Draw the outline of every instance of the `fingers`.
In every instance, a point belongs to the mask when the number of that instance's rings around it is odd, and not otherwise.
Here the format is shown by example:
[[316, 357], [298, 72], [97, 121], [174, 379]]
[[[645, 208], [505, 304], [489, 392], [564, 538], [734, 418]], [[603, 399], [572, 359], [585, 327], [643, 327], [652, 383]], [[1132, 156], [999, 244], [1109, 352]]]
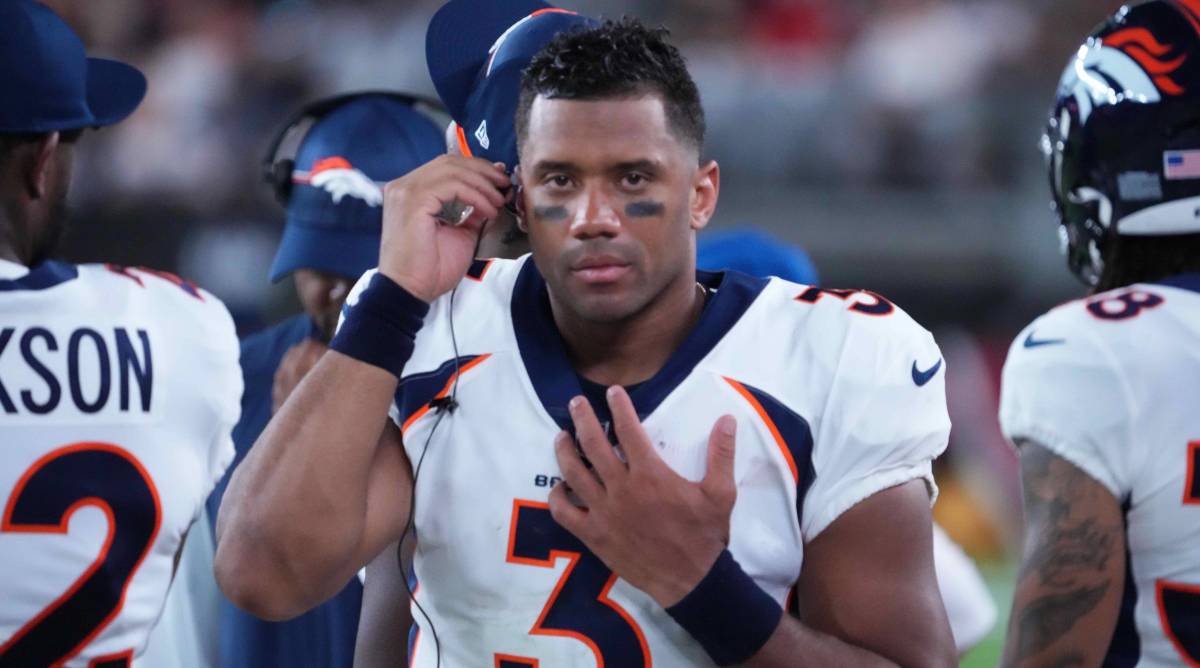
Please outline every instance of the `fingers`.
[[560, 525], [574, 535], [579, 536], [583, 533], [588, 515], [588, 511], [574, 505], [568, 497], [566, 484], [560, 482], [551, 490], [548, 500], [548, 505], [552, 518]]
[[732, 506], [736, 498], [735, 465], [736, 419], [728, 414], [718, 419], [709, 437], [706, 472], [700, 483], [701, 489], [713, 500]]
[[605, 489], [592, 471], [585, 466], [576, 449], [574, 441], [568, 433], [564, 431], [559, 433], [555, 440], [555, 453], [563, 478], [587, 506], [597, 505], [605, 493]]
[[482, 175], [479, 171], [460, 166], [453, 166], [449, 172], [450, 177], [470, 186], [484, 196], [494, 207], [500, 207], [505, 203], [506, 195], [502, 192], [503, 186], [497, 186], [493, 180], [487, 176], [494, 173], [494, 171]]
[[504, 163], [490, 163], [483, 159], [446, 155], [446, 160], [450, 163], [476, 172], [487, 179], [499, 189], [505, 189], [511, 185], [511, 178], [505, 171]]
[[576, 437], [584, 453], [595, 469], [601, 481], [607, 485], [625, 472], [625, 466], [617, 457], [604, 429], [600, 424], [592, 408], [587, 400], [580, 396], [570, 400], [569, 409], [575, 428]]
[[645, 466], [661, 463], [661, 459], [652, 446], [628, 393], [621, 386], [611, 386], [607, 392], [607, 399], [613, 419], [616, 436], [630, 467]]

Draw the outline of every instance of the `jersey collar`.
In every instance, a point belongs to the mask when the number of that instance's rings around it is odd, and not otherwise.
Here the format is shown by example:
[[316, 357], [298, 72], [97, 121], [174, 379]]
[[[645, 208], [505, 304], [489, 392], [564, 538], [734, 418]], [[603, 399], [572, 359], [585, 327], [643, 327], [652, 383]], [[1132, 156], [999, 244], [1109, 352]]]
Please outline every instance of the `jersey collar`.
[[1155, 282], [1156, 284], [1188, 290], [1195, 292], [1200, 293], [1200, 273], [1182, 273]]
[[[9, 278], [6, 273], [0, 273], [0, 292], [9, 291], [34, 291], [48, 289], [74, 279], [78, 276], [78, 268], [74, 265], [57, 261], [45, 261], [21, 275]], [[0, 271], [12, 267], [14, 263], [1, 261], [5, 265]]]
[[[546, 412], [562, 428], [572, 432], [567, 403], [571, 398], [583, 394], [578, 377], [567, 356], [565, 344], [553, 320], [545, 281], [530, 257], [522, 267], [515, 283], [511, 305], [513, 325], [521, 357], [530, 380]], [[650, 379], [632, 389], [629, 396], [643, 421], [680, 384], [738, 321], [767, 284], [767, 280], [755, 278], [735, 272], [711, 272], [697, 271], [697, 280], [713, 293], [694, 328], [662, 368]], [[602, 421], [607, 419], [608, 406], [593, 406]]]

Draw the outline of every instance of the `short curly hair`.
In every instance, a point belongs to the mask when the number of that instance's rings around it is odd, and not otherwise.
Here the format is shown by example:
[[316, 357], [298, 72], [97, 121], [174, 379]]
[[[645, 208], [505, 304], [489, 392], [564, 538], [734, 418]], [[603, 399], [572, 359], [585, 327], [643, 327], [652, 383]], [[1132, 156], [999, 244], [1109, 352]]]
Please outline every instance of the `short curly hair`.
[[706, 124], [698, 90], [678, 49], [667, 41], [669, 31], [664, 27], [650, 28], [633, 18], [607, 20], [596, 28], [570, 30], [556, 36], [531, 62], [523, 73], [516, 119], [518, 148], [527, 137], [530, 112], [534, 100], [540, 96], [552, 99], [593, 100], [649, 93], [661, 95], [671, 129], [679, 138], [699, 151], [703, 148]]

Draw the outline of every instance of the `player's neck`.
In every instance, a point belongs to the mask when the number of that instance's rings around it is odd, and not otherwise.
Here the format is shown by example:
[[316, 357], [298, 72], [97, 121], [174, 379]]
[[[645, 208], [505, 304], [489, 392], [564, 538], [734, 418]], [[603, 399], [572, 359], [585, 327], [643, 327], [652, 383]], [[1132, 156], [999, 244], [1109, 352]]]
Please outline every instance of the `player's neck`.
[[551, 302], [555, 323], [566, 344], [568, 355], [576, 371], [589, 380], [605, 385], [629, 385], [645, 381], [659, 371], [692, 330], [703, 309], [705, 293], [698, 289], [693, 277], [689, 275], [668, 287], [652, 304], [628, 320], [608, 324], [585, 321], [572, 316]]
[[3, 207], [0, 207], [0, 260], [4, 260], [20, 264], [26, 264], [17, 252], [13, 240], [13, 222]]

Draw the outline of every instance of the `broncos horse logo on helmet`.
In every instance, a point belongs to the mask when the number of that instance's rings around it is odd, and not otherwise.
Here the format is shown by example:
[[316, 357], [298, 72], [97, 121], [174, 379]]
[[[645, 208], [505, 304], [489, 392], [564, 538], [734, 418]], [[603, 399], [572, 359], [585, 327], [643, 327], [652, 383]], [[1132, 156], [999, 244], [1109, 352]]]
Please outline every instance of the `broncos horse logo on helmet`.
[[[1084, 41], [1065, 69], [1041, 145], [1050, 170], [1050, 184], [1070, 269], [1086, 283], [1095, 286], [1102, 274], [1104, 251], [1113, 235], [1168, 235], [1200, 232], [1200, 0], [1150, 0], [1123, 6]], [[1167, 167], [1195, 161], [1196, 176], [1190, 170]]]

